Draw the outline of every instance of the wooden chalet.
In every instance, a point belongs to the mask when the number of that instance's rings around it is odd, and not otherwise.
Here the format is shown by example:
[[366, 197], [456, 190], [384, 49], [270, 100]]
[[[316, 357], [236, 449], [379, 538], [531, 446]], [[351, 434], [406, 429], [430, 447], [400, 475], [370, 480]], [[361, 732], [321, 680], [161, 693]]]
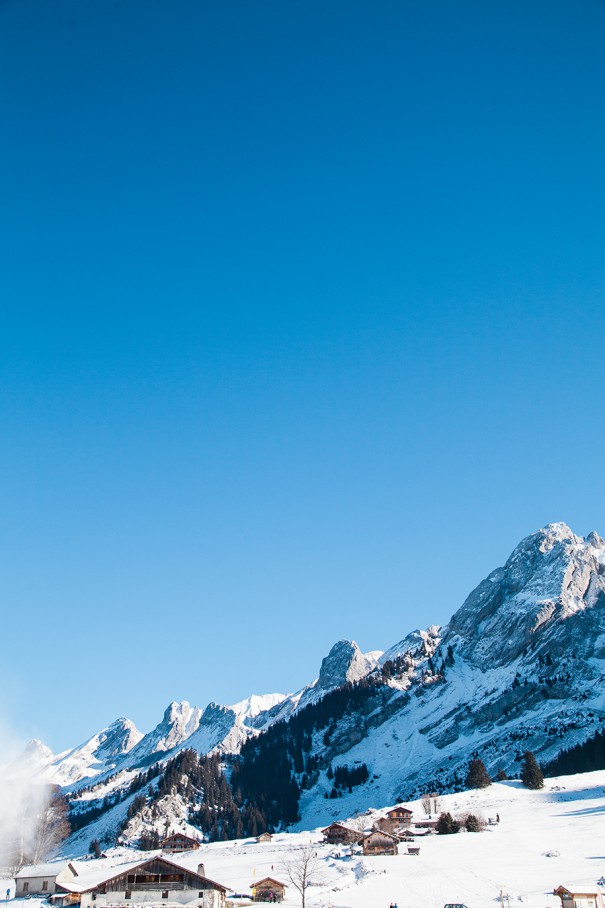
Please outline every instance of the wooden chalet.
[[272, 840], [272, 835], [268, 832], [263, 832], [263, 833], [257, 836], [256, 839], [257, 843], [264, 843], [271, 842]]
[[157, 856], [135, 865], [129, 865], [120, 872], [86, 889], [81, 891], [81, 908], [126, 908], [154, 903], [160, 904], [169, 908], [224, 908], [227, 888], [220, 884], [207, 878], [203, 873], [192, 871], [161, 856]]
[[553, 894], [559, 896], [562, 908], [603, 908], [603, 897], [600, 891], [597, 887], [578, 887], [568, 888], [561, 885], [553, 891]]
[[172, 834], [163, 840], [161, 844], [162, 852], [175, 854], [197, 849], [200, 847], [199, 841], [180, 832]]
[[384, 817], [378, 819], [375, 824], [377, 828], [386, 832], [395, 833], [396, 831], [405, 829], [411, 826], [412, 821], [413, 811], [406, 807], [399, 805], [386, 813]]
[[398, 846], [399, 840], [397, 836], [379, 829], [375, 829], [362, 839], [361, 845], [365, 856], [384, 855], [398, 855]]
[[284, 898], [286, 886], [281, 882], [269, 877], [268, 877], [251, 884], [253, 901], [258, 902], [267, 902], [271, 903], [282, 902]]
[[325, 843], [341, 845], [351, 844], [359, 842], [362, 836], [356, 831], [351, 829], [343, 824], [336, 822], [322, 830]]

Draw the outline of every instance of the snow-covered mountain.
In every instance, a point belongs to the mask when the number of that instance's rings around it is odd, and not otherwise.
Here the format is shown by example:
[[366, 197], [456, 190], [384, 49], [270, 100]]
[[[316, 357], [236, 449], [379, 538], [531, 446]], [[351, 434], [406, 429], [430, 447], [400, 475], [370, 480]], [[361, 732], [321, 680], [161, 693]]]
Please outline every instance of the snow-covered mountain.
[[295, 694], [281, 694], [253, 695], [231, 706], [223, 706], [212, 702], [204, 708], [193, 706], [187, 701], [171, 702], [157, 726], [144, 736], [128, 719], [119, 719], [78, 747], [55, 756], [41, 741], [30, 742], [23, 757], [34, 761], [44, 779], [74, 791], [80, 787], [102, 782], [112, 776], [119, 776], [120, 783], [126, 779], [125, 772], [145, 768], [174, 755], [187, 746], [205, 754], [218, 750], [225, 753], [237, 753], [245, 740], [277, 721], [286, 720], [297, 710], [319, 699], [333, 689], [366, 676], [377, 666], [379, 654], [362, 654], [355, 642], [342, 640], [335, 644], [322, 662], [318, 678]]
[[[373, 803], [393, 801], [429, 788], [450, 789], [461, 782], [470, 756], [478, 750], [492, 773], [499, 767], [516, 774], [522, 750], [532, 749], [543, 762], [553, 758], [561, 749], [583, 741], [602, 724], [605, 714], [605, 543], [595, 532], [584, 538], [576, 536], [565, 524], [555, 522], [523, 540], [504, 565], [479, 584], [441, 632], [436, 628], [411, 634], [381, 657], [383, 666], [396, 660], [396, 671], [389, 681], [390, 695], [368, 722], [360, 715], [345, 718], [338, 727], [338, 741], [352, 741], [346, 752], [346, 763], [365, 762], [374, 776], [368, 784], [345, 795], [347, 813], [362, 810]], [[322, 799], [329, 787], [321, 784], [302, 795], [301, 808], [304, 824], [327, 820], [331, 807]], [[341, 760], [342, 749], [335, 753], [324, 752], [323, 760]]]
[[[516, 773], [521, 752], [529, 747], [543, 760], [552, 758], [563, 748], [587, 738], [601, 723], [605, 714], [605, 543], [596, 533], [579, 538], [563, 523], [554, 523], [525, 538], [515, 549], [506, 563], [483, 580], [454, 614], [447, 626], [413, 631], [382, 653], [363, 654], [353, 641], [339, 640], [322, 662], [317, 678], [295, 694], [251, 697], [229, 708], [212, 703], [203, 709], [184, 703], [171, 703], [157, 727], [143, 737], [127, 720], [121, 720], [80, 747], [51, 759], [38, 742], [33, 750], [46, 775], [75, 792], [81, 785], [100, 782], [98, 798], [130, 782], [134, 773], [190, 747], [203, 754], [217, 752], [237, 754], [244, 741], [318, 704], [344, 685], [362, 681], [366, 685], [352, 708], [326, 719], [315, 722], [310, 753], [315, 765], [300, 794], [301, 826], [324, 823], [337, 814], [345, 815], [432, 788], [446, 790], [459, 786], [470, 756], [478, 750], [491, 771], [499, 767]], [[329, 796], [333, 786], [328, 769], [344, 764], [368, 766], [369, 780], [341, 792], [338, 801]], [[113, 807], [117, 817], [122, 806]]]

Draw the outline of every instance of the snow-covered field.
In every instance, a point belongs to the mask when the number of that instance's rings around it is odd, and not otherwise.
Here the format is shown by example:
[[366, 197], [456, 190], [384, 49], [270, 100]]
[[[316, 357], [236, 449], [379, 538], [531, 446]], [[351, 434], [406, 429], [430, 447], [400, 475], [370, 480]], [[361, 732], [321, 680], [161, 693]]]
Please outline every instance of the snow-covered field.
[[[344, 856], [349, 850], [322, 844], [320, 831], [275, 835], [271, 843], [257, 844], [253, 839], [208, 845], [173, 859], [193, 869], [203, 861], [206, 875], [230, 888], [234, 893], [249, 893], [252, 882], [269, 875], [286, 882], [282, 864], [297, 845], [314, 843], [321, 868], [321, 883], [308, 891], [308, 903], [317, 908], [387, 908], [392, 901], [402, 908], [440, 908], [448, 902], [462, 902], [470, 908], [488, 908], [499, 903], [502, 892], [505, 905], [534, 908], [560, 908], [560, 900], [551, 893], [560, 883], [572, 887], [594, 886], [605, 873], [605, 840], [603, 833], [605, 806], [605, 771], [547, 780], [545, 789], [530, 793], [517, 782], [493, 784], [490, 788], [441, 797], [439, 808], [455, 814], [477, 812], [485, 818], [500, 816], [500, 823], [478, 834], [465, 833], [449, 836], [430, 835], [420, 840], [420, 856], [407, 855], [407, 846], [401, 843], [399, 856], [381, 857]], [[138, 853], [127, 847], [112, 851], [106, 860], [90, 863], [87, 869], [95, 874], [103, 864], [109, 877], [112, 866], [137, 859]], [[290, 886], [285, 905], [300, 905], [299, 895]], [[416, 820], [425, 818], [420, 802], [410, 803]], [[378, 814], [366, 816], [368, 828]], [[22, 904], [34, 908], [34, 899]]]
[[[449, 902], [461, 902], [471, 908], [498, 904], [502, 891], [506, 905], [521, 904], [530, 908], [560, 908], [560, 900], [551, 893], [559, 885], [593, 887], [605, 873], [605, 771], [547, 780], [545, 789], [530, 793], [517, 782], [493, 784], [490, 788], [441, 797], [439, 809], [453, 813], [478, 812], [486, 818], [500, 816], [499, 826], [489, 826], [482, 834], [462, 833], [450, 836], [431, 835], [419, 840], [420, 856], [408, 856], [405, 843], [399, 846], [399, 856], [337, 858], [340, 848], [318, 844], [318, 855], [321, 859], [323, 884], [310, 890], [308, 899], [314, 906], [348, 906], [352, 908], [387, 908], [393, 900], [401, 908], [440, 908]], [[272, 843], [261, 845], [243, 842], [210, 845], [203, 848], [207, 875], [243, 893], [253, 880], [269, 875], [284, 879], [280, 864], [294, 844], [322, 841], [320, 833], [275, 836]], [[288, 888], [288, 904], [301, 904], [295, 892]], [[412, 802], [415, 819], [424, 817], [420, 803]]]

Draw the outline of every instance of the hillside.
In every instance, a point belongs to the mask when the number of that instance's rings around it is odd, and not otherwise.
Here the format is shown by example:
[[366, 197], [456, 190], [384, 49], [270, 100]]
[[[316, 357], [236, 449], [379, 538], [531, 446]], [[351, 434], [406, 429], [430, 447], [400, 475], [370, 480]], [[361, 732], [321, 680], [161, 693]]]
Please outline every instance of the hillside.
[[[558, 884], [594, 888], [605, 872], [605, 855], [600, 845], [602, 820], [605, 813], [605, 771], [548, 780], [543, 790], [533, 792], [523, 789], [518, 782], [497, 783], [486, 789], [442, 796], [439, 807], [456, 815], [473, 812], [486, 818], [500, 816], [500, 823], [478, 834], [466, 833], [450, 836], [427, 836], [420, 841], [420, 856], [409, 856], [405, 845], [401, 845], [399, 856], [379, 857], [349, 856], [349, 849], [321, 844], [321, 831], [275, 835], [271, 843], [259, 844], [250, 839], [203, 845], [200, 850], [173, 858], [191, 869], [203, 861], [208, 875], [239, 893], [249, 893], [252, 882], [268, 875], [284, 880], [284, 864], [298, 845], [313, 843], [318, 857], [321, 883], [308, 891], [310, 906], [332, 905], [336, 908], [364, 908], [368, 905], [388, 906], [393, 900], [402, 908], [423, 904], [440, 907], [449, 902], [463, 903], [470, 908], [482, 908], [499, 904], [501, 892], [506, 905], [516, 904], [531, 908], [560, 908], [560, 901], [551, 894]], [[137, 858], [131, 847], [111, 850], [106, 860], [89, 864], [102, 866], [109, 875], [115, 866]], [[301, 904], [297, 893], [289, 887], [284, 908]], [[416, 820], [425, 816], [420, 802], [408, 802]], [[386, 808], [363, 817], [367, 829]], [[27, 908], [41, 908], [37, 899], [29, 899]]]

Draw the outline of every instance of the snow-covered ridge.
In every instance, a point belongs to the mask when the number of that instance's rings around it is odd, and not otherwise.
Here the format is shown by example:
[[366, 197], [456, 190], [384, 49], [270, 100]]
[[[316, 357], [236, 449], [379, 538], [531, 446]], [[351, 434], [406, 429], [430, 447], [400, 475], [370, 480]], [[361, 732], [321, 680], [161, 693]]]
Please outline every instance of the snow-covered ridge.
[[[370, 713], [344, 716], [326, 746], [320, 733], [312, 744], [322, 772], [330, 762], [366, 763], [372, 777], [369, 783], [342, 795], [352, 811], [364, 809], [378, 798], [387, 804], [428, 784], [453, 785], [469, 752], [480, 748], [488, 766], [514, 770], [520, 748], [527, 745], [545, 759], [589, 735], [605, 717], [605, 544], [597, 533], [577, 537], [564, 523], [553, 523], [522, 540], [502, 567], [496, 569], [471, 593], [446, 626], [413, 631], [382, 653], [363, 654], [353, 641], [338, 640], [322, 662], [317, 678], [295, 694], [254, 695], [229, 707], [211, 703], [203, 709], [184, 702], [170, 704], [158, 726], [145, 736], [123, 724], [121, 733], [94, 736], [87, 744], [54, 758], [38, 743], [31, 752], [50, 775], [75, 789], [92, 781], [110, 780], [119, 771], [123, 779], [158, 760], [165, 760], [186, 746], [203, 752], [237, 753], [245, 740], [324, 697], [330, 690], [372, 675], [383, 683], [381, 704]], [[335, 805], [325, 798], [332, 784], [320, 773], [318, 783], [303, 793], [300, 807], [304, 825], [328, 820]]]

